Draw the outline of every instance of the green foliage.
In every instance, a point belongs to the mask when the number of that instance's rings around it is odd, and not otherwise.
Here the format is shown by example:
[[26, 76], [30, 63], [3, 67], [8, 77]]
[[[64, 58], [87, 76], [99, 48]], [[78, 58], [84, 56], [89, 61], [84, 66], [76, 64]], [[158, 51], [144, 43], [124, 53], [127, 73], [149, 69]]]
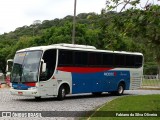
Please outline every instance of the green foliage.
[[[114, 50], [125, 51], [142, 52], [145, 58], [145, 62], [153, 62], [155, 61], [160, 64], [160, 55], [159, 51], [160, 45], [160, 19], [158, 19], [160, 8], [157, 4], [149, 7], [149, 9], [145, 10], [141, 10], [133, 8], [129, 9], [125, 11], [121, 12], [110, 11], [106, 12], [108, 10], [102, 9], [101, 14], [91, 13], [82, 13], [76, 16], [76, 33], [75, 44], [83, 44], [96, 46], [97, 48], [102, 49]], [[62, 19], [45, 20], [41, 23], [35, 24], [28, 26], [19, 27], [14, 31], [0, 35], [0, 68], [4, 73], [5, 71], [6, 60], [14, 57], [16, 51], [25, 48], [35, 46], [48, 45], [58, 43], [71, 43], [72, 37], [72, 24], [73, 16], [68, 15]], [[116, 6], [121, 4], [121, 0], [110, 0], [110, 2], [114, 3], [110, 8], [116, 8]], [[128, 3], [134, 6], [139, 3], [139, 0], [132, 0]], [[110, 4], [107, 4], [108, 8]]]
[[158, 64], [157, 66], [156, 62], [146, 62], [144, 65], [144, 74], [147, 75], [157, 75], [158, 68]]
[[[140, 2], [140, 0], [128, 0], [124, 1], [118, 0], [110, 0], [107, 3], [108, 10], [112, 10], [109, 8], [113, 8], [113, 9], [124, 3], [124, 4], [119, 14], [114, 17], [112, 23], [112, 31], [113, 35], [112, 40], [115, 38], [117, 40], [124, 45], [125, 44], [121, 41], [126, 39], [123, 38], [128, 38], [132, 41], [134, 41], [134, 45], [139, 46], [137, 47], [141, 49], [133, 49], [140, 51], [144, 53], [148, 61], [152, 56], [152, 60], [154, 60], [157, 62], [159, 70], [159, 79], [160, 77], [160, 23], [160, 18], [159, 20], [160, 14], [160, 6], [158, 5], [154, 5], [148, 4], [147, 5], [148, 1], [146, 1], [146, 7], [145, 5], [144, 9], [137, 9], [136, 7]], [[124, 8], [128, 5], [131, 5], [131, 8], [126, 10], [127, 11], [121, 12], [126, 9]], [[115, 48], [114, 43], [116, 41], [113, 41], [111, 45]], [[122, 35], [122, 40], [118, 40], [119, 37], [119, 39], [121, 38], [118, 34]], [[116, 32], [116, 35], [114, 35], [114, 32]], [[116, 36], [117, 34], [118, 36], [118, 37]], [[129, 42], [128, 40], [127, 44]], [[120, 49], [122, 48], [120, 47], [119, 47]], [[152, 51], [152, 53], [149, 52]], [[148, 56], [151, 55], [150, 57]]]

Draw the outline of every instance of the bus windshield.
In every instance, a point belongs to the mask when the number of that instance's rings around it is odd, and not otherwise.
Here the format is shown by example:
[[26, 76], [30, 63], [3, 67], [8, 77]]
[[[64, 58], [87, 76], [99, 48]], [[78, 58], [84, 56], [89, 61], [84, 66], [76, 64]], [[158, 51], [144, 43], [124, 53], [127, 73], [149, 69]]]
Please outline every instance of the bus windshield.
[[21, 52], [16, 54], [14, 59], [12, 72], [11, 73], [11, 82], [36, 82], [38, 79], [38, 73], [40, 64], [40, 60], [42, 55], [42, 51], [29, 51], [25, 52]]

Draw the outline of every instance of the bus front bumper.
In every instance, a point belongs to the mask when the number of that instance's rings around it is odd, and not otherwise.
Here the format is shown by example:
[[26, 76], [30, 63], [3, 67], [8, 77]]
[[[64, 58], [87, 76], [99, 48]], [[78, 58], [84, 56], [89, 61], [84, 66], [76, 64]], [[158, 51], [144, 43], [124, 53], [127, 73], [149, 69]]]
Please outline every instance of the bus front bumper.
[[31, 96], [38, 97], [39, 95], [38, 90], [37, 89], [29, 90], [19, 90], [11, 88], [10, 87], [10, 91], [11, 95], [25, 96]]

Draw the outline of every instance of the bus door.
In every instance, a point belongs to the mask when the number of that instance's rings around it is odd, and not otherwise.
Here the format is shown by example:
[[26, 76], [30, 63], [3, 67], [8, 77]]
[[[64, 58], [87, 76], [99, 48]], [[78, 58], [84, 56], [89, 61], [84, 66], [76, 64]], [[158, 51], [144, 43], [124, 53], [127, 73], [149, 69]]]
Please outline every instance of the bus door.
[[[53, 74], [55, 69], [56, 63], [56, 53], [57, 53], [56, 49], [49, 49], [51, 50], [47, 50], [45, 51], [42, 59], [43, 59], [43, 63], [42, 62], [41, 64], [40, 79], [38, 80], [40, 81], [39, 84], [40, 90], [42, 95], [53, 95], [54, 92], [56, 88], [54, 87], [56, 83], [55, 78], [54, 80]], [[45, 72], [42, 72], [42, 66], [43, 66], [42, 64], [44, 64], [42, 63], [46, 64], [46, 68]]]

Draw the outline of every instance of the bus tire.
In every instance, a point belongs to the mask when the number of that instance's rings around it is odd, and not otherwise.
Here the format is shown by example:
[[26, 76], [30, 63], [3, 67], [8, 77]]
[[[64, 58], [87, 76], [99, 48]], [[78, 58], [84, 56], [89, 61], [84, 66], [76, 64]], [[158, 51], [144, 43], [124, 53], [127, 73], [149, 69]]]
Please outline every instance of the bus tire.
[[60, 100], [64, 100], [64, 99], [66, 95], [66, 90], [63, 85], [61, 86], [60, 87], [58, 93], [57, 99]]
[[124, 89], [125, 89], [125, 85], [122, 83], [121, 82], [118, 86], [116, 93], [118, 96], [123, 95]]

